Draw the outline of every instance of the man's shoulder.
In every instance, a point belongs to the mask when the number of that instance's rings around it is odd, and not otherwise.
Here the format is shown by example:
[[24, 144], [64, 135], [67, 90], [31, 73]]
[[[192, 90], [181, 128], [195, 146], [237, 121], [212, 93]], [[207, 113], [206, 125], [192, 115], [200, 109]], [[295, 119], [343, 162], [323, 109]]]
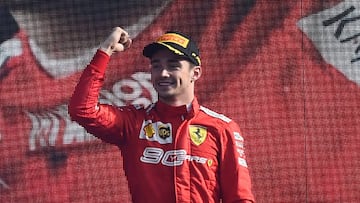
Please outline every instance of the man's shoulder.
[[208, 108], [203, 106], [200, 106], [199, 110], [207, 116], [212, 119], [214, 119], [214, 121], [216, 121], [227, 124], [233, 121], [231, 120], [233, 119], [231, 119], [223, 114], [219, 113]]

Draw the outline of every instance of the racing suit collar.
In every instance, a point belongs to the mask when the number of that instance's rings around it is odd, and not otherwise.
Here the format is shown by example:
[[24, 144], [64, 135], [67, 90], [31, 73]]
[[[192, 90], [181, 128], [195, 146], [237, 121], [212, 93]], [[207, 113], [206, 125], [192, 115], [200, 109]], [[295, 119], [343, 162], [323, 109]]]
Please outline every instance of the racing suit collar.
[[161, 101], [160, 100], [156, 102], [156, 104], [155, 108], [158, 113], [163, 115], [170, 116], [184, 116], [185, 118], [189, 118], [194, 117], [194, 116], [199, 110], [200, 106], [196, 97], [195, 97], [191, 104], [179, 106], [171, 106]]

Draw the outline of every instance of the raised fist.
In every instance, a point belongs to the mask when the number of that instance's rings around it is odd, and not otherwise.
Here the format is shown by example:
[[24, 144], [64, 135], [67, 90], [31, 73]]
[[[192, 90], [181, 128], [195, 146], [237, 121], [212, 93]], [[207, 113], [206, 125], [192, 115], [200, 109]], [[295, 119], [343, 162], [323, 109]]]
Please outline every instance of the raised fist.
[[104, 51], [110, 56], [114, 53], [123, 51], [127, 49], [131, 46], [132, 41], [127, 32], [123, 29], [119, 27], [115, 27], [112, 32], [104, 42], [100, 45], [100, 49]]

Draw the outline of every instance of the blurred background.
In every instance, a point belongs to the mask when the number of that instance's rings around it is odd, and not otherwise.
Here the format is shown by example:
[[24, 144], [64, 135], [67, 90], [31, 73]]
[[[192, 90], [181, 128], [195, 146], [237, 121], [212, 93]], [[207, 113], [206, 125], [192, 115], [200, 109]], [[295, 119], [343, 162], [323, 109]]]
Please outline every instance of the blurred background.
[[81, 73], [101, 43], [116, 25], [127, 30], [133, 39], [133, 46], [126, 52], [112, 56], [107, 72], [105, 85], [100, 96], [102, 102], [116, 105], [135, 104], [148, 105], [158, 99], [151, 85], [147, 59], [142, 56], [142, 48], [167, 30], [176, 30], [189, 34], [199, 44], [204, 74], [198, 84], [197, 95], [202, 105], [228, 116], [239, 124], [244, 138], [248, 163], [257, 202], [317, 202], [360, 202], [360, 2], [356, 0], [297, 0], [291, 1], [271, 0], [220, 0], [216, 1], [198, 0], [113, 0], [96, 1], [82, 0], [44, 1], [14, 0], [0, 2], [0, 202], [132, 202], [123, 170], [121, 154], [115, 146], [103, 143], [85, 131], [82, 127], [71, 121], [67, 112], [67, 104]]

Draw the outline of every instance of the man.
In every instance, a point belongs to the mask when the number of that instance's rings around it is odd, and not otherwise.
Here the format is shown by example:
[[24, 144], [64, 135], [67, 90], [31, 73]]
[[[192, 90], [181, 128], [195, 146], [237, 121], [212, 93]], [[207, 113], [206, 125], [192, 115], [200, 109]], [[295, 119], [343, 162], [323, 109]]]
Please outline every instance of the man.
[[[247, 142], [247, 160], [251, 174], [253, 192], [258, 202], [360, 202], [359, 179], [360, 158], [359, 140], [360, 130], [360, 80], [356, 79], [359, 61], [350, 62], [359, 57], [359, 39], [343, 40], [356, 35], [360, 8], [358, 0], [290, 1], [245, 0], [196, 1], [180, 0], [165, 1], [163, 6], [160, 0], [146, 1], [137, 0], [105, 1], [51, 1], [38, 2], [17, 0], [8, 2], [17, 4], [10, 11], [19, 26], [19, 32], [10, 22], [6, 22], [5, 11], [0, 18], [2, 32], [8, 28], [7, 40], [0, 44], [0, 112], [0, 180], [0, 202], [86, 202], [101, 202], [106, 201], [127, 202], [128, 190], [116, 146], [101, 143], [69, 118], [67, 111], [68, 100], [83, 69], [98, 48], [97, 42], [105, 37], [103, 30], [117, 24], [123, 24], [136, 43], [126, 52], [112, 56], [100, 99], [114, 104], [142, 104], [146, 106], [157, 99], [156, 92], [149, 83], [148, 62], [140, 53], [145, 45], [167, 30], [181, 30], [190, 34], [197, 41], [202, 53], [202, 66], [215, 68], [206, 68], [196, 86], [197, 96], [202, 104], [224, 113], [238, 123]], [[103, 197], [105, 193], [114, 195]], [[53, 2], [57, 6], [48, 6]]]
[[201, 76], [202, 71], [199, 51], [194, 41], [184, 34], [177, 32], [168, 32], [157, 39], [157, 41], [146, 46], [143, 51], [143, 55], [151, 59], [151, 81], [158, 94], [158, 101], [146, 108], [138, 106], [125, 106], [119, 107], [103, 104], [99, 104], [98, 99], [100, 90], [104, 81], [105, 71], [111, 55], [116, 52], [122, 52], [129, 48], [132, 42], [126, 31], [118, 26], [101, 45], [93, 59], [84, 71], [69, 103], [69, 113], [72, 119], [76, 121], [94, 135], [107, 142], [117, 145], [123, 154], [124, 168], [128, 180], [133, 202], [255, 202], [251, 189], [251, 183], [244, 152], [244, 141], [239, 128], [235, 122], [228, 118], [199, 105], [195, 93], [195, 83]]

